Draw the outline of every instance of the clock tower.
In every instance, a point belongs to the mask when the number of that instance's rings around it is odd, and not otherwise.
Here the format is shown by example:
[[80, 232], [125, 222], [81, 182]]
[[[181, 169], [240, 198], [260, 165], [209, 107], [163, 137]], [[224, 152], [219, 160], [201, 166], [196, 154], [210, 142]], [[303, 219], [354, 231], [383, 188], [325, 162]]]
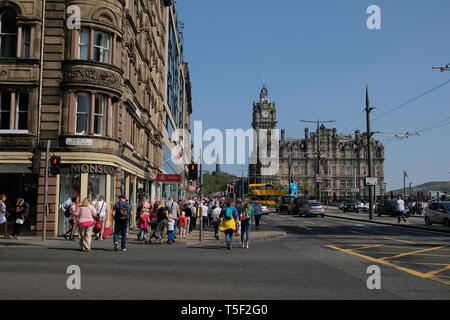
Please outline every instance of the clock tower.
[[[271, 177], [262, 175], [262, 168], [261, 157], [265, 155], [260, 148], [263, 147], [267, 147], [265, 154], [266, 157], [270, 157], [271, 153], [271, 148], [270, 144], [271, 138], [271, 129], [275, 129], [277, 124], [276, 117], [276, 110], [275, 103], [269, 100], [267, 87], [263, 86], [260, 93], [260, 102], [253, 102], [253, 110], [252, 127], [256, 136], [254, 139], [254, 143], [253, 150], [256, 163], [249, 166], [249, 183], [253, 184], [258, 183], [271, 183]], [[259, 141], [261, 128], [266, 130], [267, 144], [260, 144]]]

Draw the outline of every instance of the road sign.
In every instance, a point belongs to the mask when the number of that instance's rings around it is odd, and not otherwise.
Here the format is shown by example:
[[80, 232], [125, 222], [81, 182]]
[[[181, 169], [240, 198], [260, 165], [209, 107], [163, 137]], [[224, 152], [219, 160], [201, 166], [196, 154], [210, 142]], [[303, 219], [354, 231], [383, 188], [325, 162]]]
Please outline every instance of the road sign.
[[376, 186], [378, 183], [378, 179], [376, 178], [370, 177], [366, 177], [365, 180], [365, 185], [368, 186]]

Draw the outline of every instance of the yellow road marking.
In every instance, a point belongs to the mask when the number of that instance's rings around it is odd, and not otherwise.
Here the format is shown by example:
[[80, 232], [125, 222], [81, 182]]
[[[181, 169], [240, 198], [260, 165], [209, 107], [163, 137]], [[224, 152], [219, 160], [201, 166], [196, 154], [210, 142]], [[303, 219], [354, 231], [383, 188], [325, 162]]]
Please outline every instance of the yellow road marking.
[[403, 267], [398, 266], [394, 264], [381, 259], [379, 259], [364, 255], [347, 249], [343, 249], [335, 246], [329, 245], [328, 247], [339, 251], [357, 256], [368, 260], [374, 262], [386, 265], [395, 268], [395, 269], [403, 271], [416, 276], [427, 279], [428, 277], [423, 273], [419, 272]]
[[450, 270], [450, 265], [445, 266], [447, 267], [438, 270], [432, 271], [428, 273], [427, 274], [427, 275], [434, 276], [438, 274], [439, 273], [443, 272], [447, 270]]
[[445, 263], [435, 263], [421, 262], [407, 261], [403, 261], [395, 260], [391, 262], [396, 263], [409, 264], [426, 265], [444, 266], [449, 266], [449, 264]]
[[400, 257], [411, 255], [413, 255], [417, 253], [427, 252], [429, 251], [438, 250], [447, 246], [448, 245], [444, 245], [444, 246], [430, 248], [418, 250], [410, 252], [403, 253], [389, 257], [386, 257], [382, 258], [383, 260], [399, 258]]

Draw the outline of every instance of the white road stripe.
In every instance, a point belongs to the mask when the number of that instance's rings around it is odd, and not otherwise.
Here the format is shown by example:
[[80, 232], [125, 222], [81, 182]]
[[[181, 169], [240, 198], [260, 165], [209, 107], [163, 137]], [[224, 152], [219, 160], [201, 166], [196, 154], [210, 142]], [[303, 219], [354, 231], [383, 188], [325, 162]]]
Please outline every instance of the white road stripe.
[[414, 242], [403, 240], [393, 238], [387, 237], [383, 237], [386, 239], [397, 241], [402, 242], [414, 244]]
[[349, 232], [360, 235], [370, 235], [368, 234], [362, 233], [354, 231], [349, 231]]
[[312, 231], [312, 229], [308, 228], [309, 227], [299, 226], [300, 227], [310, 231]]

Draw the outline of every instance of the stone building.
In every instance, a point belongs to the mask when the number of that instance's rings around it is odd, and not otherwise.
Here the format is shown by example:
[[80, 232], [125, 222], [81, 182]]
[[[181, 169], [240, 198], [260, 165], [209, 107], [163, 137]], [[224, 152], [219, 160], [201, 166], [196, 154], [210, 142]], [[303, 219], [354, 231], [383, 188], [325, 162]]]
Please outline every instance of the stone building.
[[[64, 232], [63, 203], [73, 196], [88, 197], [95, 202], [101, 194], [112, 204], [119, 194], [124, 194], [132, 204], [137, 204], [141, 196], [146, 195], [153, 199], [171, 196], [182, 196], [186, 186], [185, 168], [170, 161], [172, 151], [181, 140], [171, 138], [172, 132], [179, 128], [190, 130], [190, 116], [192, 109], [189, 68], [183, 57], [182, 29], [176, 13], [175, 3], [167, 0], [45, 0], [12, 0], [0, 2], [0, 193], [6, 193], [11, 206], [18, 197], [23, 197], [30, 203], [37, 230], [42, 230], [45, 176], [45, 148], [49, 140], [51, 155], [61, 156], [61, 173], [49, 176], [48, 200], [50, 211], [47, 217], [47, 235], [54, 236]], [[31, 170], [33, 153], [40, 156], [40, 175], [34, 175]], [[80, 12], [80, 27], [69, 25], [75, 12]], [[165, 179], [163, 174], [181, 174], [181, 180]], [[190, 159], [190, 147], [183, 149], [182, 157]], [[46, 3], [43, 20], [42, 3]]]
[[[281, 130], [279, 145], [279, 172], [274, 175], [260, 175], [256, 166], [250, 166], [250, 183], [270, 183], [275, 185], [284, 186], [288, 185], [290, 175], [291, 181], [298, 184], [300, 192], [308, 191], [309, 195], [314, 194], [316, 189], [316, 175], [320, 166], [321, 193], [323, 199], [343, 199], [353, 197], [364, 199], [368, 198], [368, 190], [364, 185], [364, 179], [368, 176], [367, 155], [367, 134], [357, 131], [352, 135], [338, 134], [336, 129], [325, 128], [323, 124], [319, 129], [320, 143], [320, 165], [318, 167], [317, 146], [317, 130], [311, 132], [305, 127], [304, 138], [287, 138], [285, 130]], [[253, 111], [253, 127], [257, 132], [259, 128], [266, 127], [275, 128], [276, 122], [276, 116], [275, 104], [268, 104], [267, 89], [264, 90], [260, 103], [254, 104]], [[379, 141], [371, 139], [372, 161], [372, 176], [378, 178], [378, 184], [375, 188], [375, 196], [384, 196], [384, 148]], [[269, 109], [268, 115], [264, 110]]]

